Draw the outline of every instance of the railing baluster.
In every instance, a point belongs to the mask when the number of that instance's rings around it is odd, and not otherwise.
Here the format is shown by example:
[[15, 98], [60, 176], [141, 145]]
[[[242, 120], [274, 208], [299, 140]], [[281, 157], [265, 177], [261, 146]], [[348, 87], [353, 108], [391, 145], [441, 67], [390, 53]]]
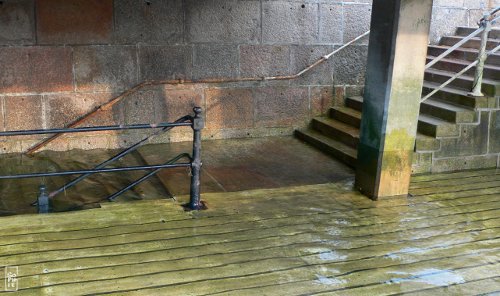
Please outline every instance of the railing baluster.
[[474, 79], [473, 88], [470, 95], [478, 97], [483, 96], [482, 89], [482, 85], [484, 69], [485, 62], [487, 58], [486, 51], [489, 33], [492, 28], [491, 20], [491, 16], [489, 13], [485, 13], [481, 22], [481, 27], [485, 28], [481, 36], [481, 44], [479, 50], [475, 75]]
[[37, 200], [38, 212], [40, 214], [45, 214], [49, 213], [50, 210], [49, 197], [46, 190], [46, 186], [45, 185], [41, 185], [39, 188], [39, 195]]
[[200, 175], [202, 163], [201, 160], [201, 131], [204, 127], [204, 122], [202, 116], [202, 110], [200, 107], [196, 107], [192, 110], [195, 112], [195, 116], [193, 119], [193, 123], [192, 127], [193, 131], [193, 151], [191, 167], [191, 176], [190, 197], [189, 208], [192, 210], [199, 210], [204, 208], [204, 206], [200, 200]]

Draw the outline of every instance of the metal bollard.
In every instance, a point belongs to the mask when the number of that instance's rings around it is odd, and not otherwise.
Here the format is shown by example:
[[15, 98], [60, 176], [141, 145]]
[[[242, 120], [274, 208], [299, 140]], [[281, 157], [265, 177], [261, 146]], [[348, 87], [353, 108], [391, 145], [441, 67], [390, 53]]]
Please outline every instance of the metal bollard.
[[49, 197], [46, 190], [47, 190], [45, 185], [41, 185], [39, 188], [39, 195], [37, 200], [38, 212], [40, 214], [45, 214], [49, 213]]
[[192, 210], [200, 210], [206, 208], [200, 200], [200, 176], [202, 163], [201, 160], [201, 131], [204, 127], [204, 122], [202, 116], [202, 108], [196, 106], [193, 110], [195, 114], [193, 121], [192, 127], [193, 131], [193, 152], [191, 166], [191, 176], [190, 197], [189, 208]]

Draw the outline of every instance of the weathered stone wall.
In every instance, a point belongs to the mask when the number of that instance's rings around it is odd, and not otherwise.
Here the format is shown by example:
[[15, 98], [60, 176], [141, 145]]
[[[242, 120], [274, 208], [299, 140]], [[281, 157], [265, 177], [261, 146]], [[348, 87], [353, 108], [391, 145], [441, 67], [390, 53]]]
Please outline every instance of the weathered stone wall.
[[[179, 79], [230, 78], [291, 74], [297, 72], [323, 55], [368, 29], [371, 5], [368, 0], [348, 1], [327, 1], [147, 0], [3, 0], [0, 5], [0, 82], [2, 129], [6, 130], [62, 127], [93, 108], [141, 82], [148, 80]], [[204, 138], [247, 137], [292, 133], [293, 128], [305, 125], [312, 116], [320, 114], [332, 103], [335, 93], [333, 85], [339, 85], [337, 92], [340, 98], [346, 89], [363, 84], [363, 71], [367, 49], [366, 42], [360, 42], [304, 77], [296, 81], [184, 85], [161, 87], [147, 87], [126, 98], [109, 112], [104, 112], [89, 123], [99, 125], [173, 120], [190, 112], [194, 104], [204, 107], [207, 123]], [[132, 133], [102, 133], [98, 134], [66, 136], [50, 145], [49, 149], [103, 148], [127, 145], [139, 135]], [[37, 141], [32, 136], [1, 143], [4, 151], [20, 151]], [[190, 130], [180, 130], [163, 137], [162, 141], [184, 140], [190, 137]]]
[[476, 121], [473, 123], [462, 123], [457, 126], [456, 136], [450, 137], [438, 137], [434, 147], [429, 148], [438, 150], [434, 151], [423, 152], [415, 154], [414, 165], [414, 173], [444, 172], [461, 170], [500, 167], [500, 99], [491, 100], [491, 108], [476, 110]]
[[[369, 29], [371, 0], [330, 1], [310, 0], [305, 1], [287, 0], [64, 0], [3, 0], [0, 5], [0, 129], [7, 130], [62, 127], [75, 119], [137, 84], [147, 80], [178, 79], [229, 78], [294, 74], [325, 54]], [[290, 134], [294, 128], [304, 126], [312, 116], [324, 113], [329, 105], [341, 103], [344, 95], [359, 93], [364, 83], [364, 70], [367, 51], [366, 39], [340, 53], [302, 78], [295, 81], [185, 85], [143, 88], [88, 123], [94, 125], [171, 121], [190, 112], [192, 105], [204, 106], [207, 128], [202, 135], [206, 138], [249, 137]], [[108, 148], [128, 145], [140, 134], [121, 132], [65, 136], [47, 147], [60, 150], [76, 148]], [[466, 22], [486, 4], [485, 0], [436, 1], [438, 19], [443, 12], [464, 15]], [[41, 137], [18, 137], [0, 141], [0, 151], [8, 152], [21, 151], [38, 141]], [[178, 129], [157, 141], [188, 140], [191, 134], [188, 129]], [[435, 28], [435, 36], [443, 34], [445, 29], [440, 26]], [[450, 23], [451, 17], [444, 17], [451, 29], [458, 24]]]
[[484, 12], [489, 11], [494, 7], [500, 6], [500, 0], [434, 0], [430, 39], [431, 43], [436, 44], [439, 42], [440, 37], [448, 35], [454, 35], [456, 28], [460, 26], [471, 27], [477, 27], [477, 23], [482, 17]]

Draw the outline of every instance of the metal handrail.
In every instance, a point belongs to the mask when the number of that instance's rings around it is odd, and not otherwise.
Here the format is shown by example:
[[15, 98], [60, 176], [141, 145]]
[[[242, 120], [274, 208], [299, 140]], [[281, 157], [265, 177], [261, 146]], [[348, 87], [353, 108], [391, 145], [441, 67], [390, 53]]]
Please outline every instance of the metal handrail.
[[473, 67], [477, 65], [474, 77], [473, 87], [469, 95], [478, 97], [483, 95], [481, 91], [484, 66], [486, 60], [488, 56], [498, 51], [500, 49], [500, 45], [488, 52], [486, 50], [489, 32], [490, 32], [494, 23], [500, 19], [500, 16], [494, 17], [497, 12], [500, 11], [500, 6], [489, 12], [484, 14], [483, 18], [478, 23], [480, 27], [444, 52], [433, 60], [426, 64], [425, 69], [427, 70], [464, 44], [482, 32], [481, 41], [481, 45], [479, 50], [478, 57], [475, 61], [460, 71], [438, 87], [422, 98], [419, 103], [421, 103], [428, 99], [436, 93], [464, 74]]
[[[485, 30], [485, 26], [482, 26], [476, 30], [454, 45], [437, 57], [427, 64], [426, 63], [425, 69], [427, 70], [428, 69], [457, 49], [464, 44], [481, 33]], [[491, 19], [491, 23], [495, 23], [500, 17], [500, 16], [499, 16], [492, 20]]]
[[[113, 194], [102, 200], [114, 201], [116, 198], [125, 192], [138, 185], [150, 178], [152, 176], [158, 173], [162, 168], [159, 168], [154, 170], [140, 178]], [[169, 165], [174, 164], [179, 160], [183, 158], [188, 158], [191, 163], [192, 159], [192, 156], [187, 153], [182, 153], [163, 164], [165, 165]]]
[[[448, 85], [456, 79], [475, 66], [479, 63], [479, 60], [477, 60], [473, 62], [456, 74], [451, 78], [445, 82], [421, 99], [421, 103], [428, 99]], [[488, 56], [500, 50], [500, 45], [495, 48], [487, 53], [485, 54]]]
[[[191, 126], [191, 123], [184, 123], [187, 121], [191, 121], [193, 117], [188, 115], [180, 118], [175, 121], [167, 126], [156, 132], [144, 138], [138, 142], [128, 148], [96, 166], [94, 169], [101, 169], [105, 167], [115, 161], [127, 155], [136, 150], [146, 142], [152, 138], [157, 136], [171, 129], [176, 126], [183, 126], [187, 125]], [[49, 197], [53, 197], [58, 194], [73, 186], [82, 181], [88, 177], [92, 175], [92, 173], [88, 173], [79, 177], [64, 185], [58, 189], [53, 191], [49, 195]]]
[[500, 6], [498, 6], [493, 9], [493, 10], [488, 13], [487, 13], [479, 20], [478, 25], [482, 24], [480, 23], [488, 19], [489, 18], [493, 17], [496, 13], [500, 11]]
[[46, 129], [24, 130], [10, 131], [0, 132], [0, 137], [5, 136], [37, 135], [44, 134], [71, 133], [81, 133], [85, 132], [106, 131], [128, 130], [141, 129], [150, 129], [163, 128], [162, 130], [169, 128], [184, 126], [191, 126], [191, 123], [186, 122], [192, 117], [188, 116], [186, 117], [182, 117], [183, 121], [176, 121], [172, 123], [143, 124], [124, 125], [102, 126], [95, 126], [75, 128], [64, 128]]
[[188, 163], [180, 163], [178, 164], [169, 164], [153, 165], [135, 166], [114, 168], [110, 168], [90, 169], [67, 171], [53, 172], [35, 173], [31, 173], [11, 175], [4, 175], [0, 176], [0, 180], [7, 179], [23, 179], [43, 177], [50, 177], [63, 176], [89, 174], [101, 173], [124, 172], [146, 170], [167, 168], [188, 167], [192, 164]]
[[451, 47], [440, 55], [427, 64], [426, 64], [425, 68], [426, 70], [430, 68], [437, 63], [464, 44], [476, 36], [480, 33], [484, 31], [484, 27], [480, 27], [472, 33], [453, 46]]
[[[187, 167], [191, 169], [191, 192], [188, 207], [193, 210], [203, 209], [204, 205], [200, 200], [200, 187], [201, 153], [201, 131], [204, 127], [203, 117], [201, 116], [202, 110], [199, 106], [193, 109], [195, 116], [188, 115], [180, 118], [172, 123], [146, 124], [141, 124], [122, 126], [89, 127], [77, 128], [13, 131], [0, 132], [0, 136], [44, 134], [73, 133], [93, 131], [121, 130], [130, 129], [158, 128], [161, 129], [143, 139], [121, 152], [91, 169], [78, 170], [54, 172], [30, 173], [0, 176], [0, 180], [7, 179], [19, 179], [62, 176], [76, 175], [80, 176], [48, 194], [47, 189], [44, 185], [39, 187], [40, 193], [37, 200], [34, 204], [38, 204], [38, 213], [47, 213], [49, 208], [49, 200], [58, 194], [75, 185], [89, 176], [98, 173], [105, 173], [146, 170], [152, 170], [152, 171], [107, 198], [110, 202], [118, 196], [129, 189], [139, 184], [155, 174], [160, 170], [166, 168], [170, 168]], [[142, 144], [154, 137], [175, 127], [190, 126], [193, 130], [193, 151], [192, 158], [188, 153], [183, 153], [163, 164], [153, 165], [134, 166], [113, 168], [105, 168], [111, 163], [138, 149]], [[183, 163], [176, 162], [183, 158], [187, 158], [191, 161]]]

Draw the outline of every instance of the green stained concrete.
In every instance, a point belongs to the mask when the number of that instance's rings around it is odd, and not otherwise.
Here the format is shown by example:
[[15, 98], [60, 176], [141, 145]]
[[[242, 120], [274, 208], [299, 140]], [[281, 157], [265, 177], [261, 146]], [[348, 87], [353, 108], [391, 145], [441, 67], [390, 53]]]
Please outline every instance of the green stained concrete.
[[419, 1], [413, 0], [397, 0], [385, 1], [379, 0], [373, 2], [373, 8], [367, 74], [364, 98], [357, 169], [356, 187], [373, 199], [383, 197], [407, 194], [411, 172], [412, 153], [415, 143], [422, 85], [432, 6], [432, 0]]
[[416, 127], [415, 125], [415, 130], [412, 134], [412, 130], [408, 131], [408, 128], [400, 128], [392, 130], [385, 136], [385, 140], [384, 149], [387, 151], [410, 151], [414, 149], [415, 143], [415, 139]]

